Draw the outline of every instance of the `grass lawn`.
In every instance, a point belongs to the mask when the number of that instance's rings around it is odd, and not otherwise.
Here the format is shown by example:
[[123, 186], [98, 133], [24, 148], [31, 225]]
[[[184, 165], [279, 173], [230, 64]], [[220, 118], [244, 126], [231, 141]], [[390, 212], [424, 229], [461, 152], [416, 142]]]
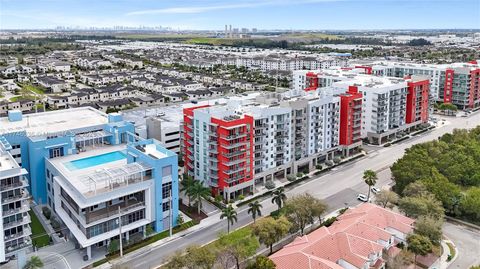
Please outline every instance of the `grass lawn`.
[[29, 213], [31, 220], [31, 224], [30, 224], [32, 232], [32, 236], [33, 245], [38, 246], [36, 247], [41, 247], [49, 245], [50, 238], [43, 227], [35, 214], [31, 209]]
[[451, 260], [454, 256], [455, 258], [456, 252], [455, 248], [452, 243], [446, 242], [448, 243], [446, 243], [448, 247], [450, 252], [450, 256], [449, 256]]
[[23, 90], [27, 91], [28, 92], [30, 91], [35, 93], [38, 94], [42, 95], [44, 94], [44, 90], [40, 88], [30, 84], [23, 84], [22, 86]]

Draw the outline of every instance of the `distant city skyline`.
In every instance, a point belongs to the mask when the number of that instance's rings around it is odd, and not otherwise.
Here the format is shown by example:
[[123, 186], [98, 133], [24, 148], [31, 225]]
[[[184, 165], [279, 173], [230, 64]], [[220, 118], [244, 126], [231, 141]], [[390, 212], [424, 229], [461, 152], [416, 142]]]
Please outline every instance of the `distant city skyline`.
[[0, 0], [0, 29], [54, 29], [58, 26], [74, 28], [84, 28], [95, 27], [99, 28], [120, 26], [131, 27], [145, 26], [150, 27], [169, 27], [175, 30], [223, 30], [225, 24], [232, 25], [238, 28], [323, 30], [415, 29], [480, 29], [480, 0], [460, 0], [456, 1], [436, 0], [313, 0], [259, 0], [255, 1], [249, 0], [228, 1], [224, 0], [188, 0], [181, 2], [176, 1], [134, 0], [87, 0], [83, 1], [73, 0]]

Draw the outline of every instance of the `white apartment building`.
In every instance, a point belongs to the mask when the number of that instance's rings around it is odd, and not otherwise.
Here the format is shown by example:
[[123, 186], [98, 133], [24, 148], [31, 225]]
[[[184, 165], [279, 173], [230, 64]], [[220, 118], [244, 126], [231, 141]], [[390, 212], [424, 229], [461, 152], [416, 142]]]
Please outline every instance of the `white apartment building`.
[[27, 171], [18, 164], [17, 158], [13, 158], [12, 154], [17, 155], [20, 149], [16, 146], [15, 150], [0, 134], [0, 184], [1, 190], [0, 195], [1, 201], [0, 216], [1, 214], [0, 228], [3, 232], [0, 238], [0, 263], [5, 261], [14, 256], [18, 259], [19, 269], [25, 262], [25, 249], [31, 245], [31, 239], [30, 218], [28, 212], [30, 209], [28, 200], [30, 196], [27, 190], [28, 182], [25, 177]]
[[362, 107], [362, 137], [368, 138], [371, 143], [382, 144], [387, 138], [394, 138], [396, 134], [411, 127], [406, 122], [406, 109], [408, 89], [408, 84], [404, 79], [398, 78], [376, 77], [368, 75], [356, 75], [352, 80], [335, 82], [332, 85], [335, 91], [343, 92], [351, 86], [357, 87], [358, 92], [362, 93], [363, 98]]
[[167, 106], [163, 111], [154, 116], [148, 117], [146, 120], [146, 138], [153, 138], [161, 142], [164, 147], [178, 154], [180, 153], [181, 139], [181, 126], [179, 123], [181, 120], [181, 113], [180, 109], [169, 109]]

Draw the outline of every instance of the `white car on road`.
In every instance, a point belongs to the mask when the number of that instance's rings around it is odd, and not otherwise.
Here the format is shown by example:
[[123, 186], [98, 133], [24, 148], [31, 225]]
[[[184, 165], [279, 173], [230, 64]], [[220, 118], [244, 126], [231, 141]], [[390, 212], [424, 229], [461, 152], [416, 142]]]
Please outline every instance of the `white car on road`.
[[357, 197], [357, 199], [363, 202], [367, 202], [368, 201], [367, 196], [368, 195], [362, 194], [358, 194]]
[[381, 190], [380, 189], [376, 187], [372, 187], [371, 190], [374, 194], [376, 194], [380, 192]]

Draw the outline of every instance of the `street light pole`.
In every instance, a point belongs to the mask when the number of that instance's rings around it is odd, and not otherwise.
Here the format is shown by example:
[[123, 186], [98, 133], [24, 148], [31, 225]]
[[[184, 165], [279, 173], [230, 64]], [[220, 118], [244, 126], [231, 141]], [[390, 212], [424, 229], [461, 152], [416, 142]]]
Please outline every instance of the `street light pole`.
[[120, 253], [120, 257], [123, 257], [123, 250], [122, 233], [122, 229], [121, 231], [122, 226], [121, 219], [121, 215], [120, 206], [118, 206], [118, 210], [119, 218], [118, 216], [119, 220], [118, 218], [119, 226], [119, 243]]
[[170, 192], [169, 211], [169, 219], [170, 223], [169, 228], [169, 236], [171, 237], [173, 233], [173, 222], [172, 205], [172, 189], [170, 189], [169, 194]]

